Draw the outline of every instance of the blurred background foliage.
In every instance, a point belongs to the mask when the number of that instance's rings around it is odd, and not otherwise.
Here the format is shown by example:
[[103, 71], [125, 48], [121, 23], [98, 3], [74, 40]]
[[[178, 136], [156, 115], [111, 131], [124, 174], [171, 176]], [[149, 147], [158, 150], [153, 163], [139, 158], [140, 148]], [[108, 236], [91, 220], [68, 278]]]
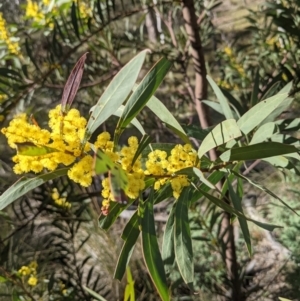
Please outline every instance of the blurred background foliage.
[[[198, 122], [194, 107], [192, 88], [194, 84], [193, 70], [187, 34], [184, 28], [180, 1], [143, 0], [69, 0], [15, 1], [3, 0], [0, 5], [0, 124], [4, 127], [15, 113], [26, 112], [33, 115], [38, 124], [44, 125], [48, 109], [59, 103], [64, 84], [72, 68], [82, 53], [88, 52], [83, 81], [74, 105], [86, 116], [114, 75], [139, 51], [146, 48], [152, 49], [145, 70], [163, 54], [174, 63], [158, 93], [159, 97], [183, 124]], [[87, 190], [79, 187], [64, 179], [47, 184], [21, 199], [0, 216], [2, 230], [0, 245], [0, 288], [1, 300], [47, 300], [93, 300], [84, 287], [89, 287], [108, 300], [122, 300], [127, 279], [120, 283], [112, 282], [112, 276], [119, 249], [118, 238], [123, 224], [122, 220], [107, 233], [98, 229], [97, 214], [101, 205], [99, 180], [95, 179], [92, 187]], [[251, 106], [251, 92], [256, 84], [260, 100], [277, 92], [288, 82], [294, 79], [297, 84], [300, 73], [300, 61], [299, 0], [257, 1], [254, 6], [242, 1], [215, 1], [197, 0], [195, 7], [208, 70], [228, 97], [232, 96], [243, 113]], [[203, 199], [191, 208], [190, 219], [195, 251], [195, 274], [199, 295], [191, 295], [174, 267], [170, 268], [169, 281], [175, 300], [226, 300], [228, 288], [224, 258], [225, 247], [219, 237], [221, 212]], [[276, 237], [281, 245], [289, 250], [288, 260], [283, 265], [272, 270], [272, 277], [261, 287], [258, 274], [265, 276], [267, 268], [254, 271], [251, 267], [252, 260], [247, 255], [245, 246], [239, 243], [239, 232], [236, 237], [239, 260], [248, 300], [272, 300], [284, 290], [286, 297], [300, 299], [300, 293], [297, 281], [300, 257], [297, 236], [300, 219], [279, 207], [270, 207], [264, 194], [260, 196], [254, 213], [273, 222], [280, 220], [286, 227], [278, 232]], [[139, 248], [137, 248], [130, 267], [135, 284], [136, 300], [159, 300], [143, 265]], [[286, 197], [298, 204], [299, 194], [296, 175], [283, 175], [289, 180], [287, 185], [280, 172], [261, 164], [250, 175], [268, 183], [274, 181], [289, 190]], [[142, 124], [157, 142], [164, 141], [175, 142], [176, 138], [154, 118], [150, 118], [149, 111], [143, 111], [139, 117]], [[1, 193], [16, 179], [11, 170], [10, 154], [1, 135]], [[230, 14], [237, 14], [246, 7], [247, 12], [243, 26], [238, 27], [221, 25], [223, 5], [229, 5]], [[254, 228], [252, 234], [257, 240], [256, 253], [263, 258], [269, 254], [260, 244], [268, 236]], [[288, 109], [283, 113], [292, 118], [298, 113], [297, 101], [292, 110]], [[217, 122], [223, 117], [211, 109], [211, 123]], [[112, 131], [115, 120], [109, 120], [103, 126], [102, 130]], [[160, 236], [165, 221], [163, 217], [156, 225]], [[217, 108], [210, 102], [206, 102], [210, 107]], [[36, 270], [30, 268], [37, 262]], [[245, 191], [250, 195], [257, 191]], [[209, 95], [211, 101], [215, 96]]]

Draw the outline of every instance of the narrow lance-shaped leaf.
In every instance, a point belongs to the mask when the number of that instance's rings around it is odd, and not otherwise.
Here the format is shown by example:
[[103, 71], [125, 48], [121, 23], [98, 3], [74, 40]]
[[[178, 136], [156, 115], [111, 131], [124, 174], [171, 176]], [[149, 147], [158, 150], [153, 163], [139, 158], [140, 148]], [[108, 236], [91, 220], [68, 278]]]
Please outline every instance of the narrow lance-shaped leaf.
[[193, 289], [194, 272], [192, 243], [188, 215], [189, 193], [192, 187], [185, 187], [181, 193], [177, 201], [175, 212], [175, 229], [174, 234], [175, 254], [176, 262], [178, 266], [181, 275], [185, 283], [192, 289]]
[[255, 182], [243, 175], [239, 173], [232, 170], [230, 171], [236, 175], [236, 176], [241, 178], [245, 180], [254, 186], [267, 193], [279, 201], [285, 206], [298, 215], [298, 213], [291, 207], [279, 197], [267, 188], [262, 185], [259, 184]]
[[232, 161], [238, 161], [253, 160], [266, 158], [276, 156], [292, 153], [297, 153], [298, 149], [294, 146], [275, 142], [265, 142], [256, 144], [231, 149], [223, 153], [220, 157], [221, 160], [225, 162]]
[[[203, 100], [202, 102], [211, 108], [215, 111], [222, 115], [223, 115], [223, 109], [220, 103], [208, 100]], [[239, 118], [239, 114], [238, 116], [237, 113], [233, 110], [231, 110], [233, 118], [237, 120]]]
[[214, 128], [212, 130], [204, 139], [198, 150], [198, 157], [201, 159], [204, 154], [210, 150], [227, 142], [231, 140], [239, 137], [242, 135], [239, 129], [235, 120], [233, 119], [228, 119], [219, 124]]
[[88, 121], [86, 128], [86, 132], [83, 143], [84, 144], [98, 127], [108, 118], [116, 112], [117, 108], [119, 108], [126, 99], [131, 91], [136, 81], [144, 61], [146, 54], [150, 51], [147, 49], [141, 52], [125, 65], [118, 73], [111, 82], [102, 95], [98, 101]]
[[94, 170], [96, 174], [104, 173], [109, 171], [109, 178], [111, 191], [115, 199], [115, 201], [121, 204], [127, 204], [127, 198], [125, 194], [125, 191], [128, 185], [128, 179], [126, 173], [121, 166], [113, 162], [111, 158], [105, 153], [101, 150], [98, 150], [96, 154], [94, 165]]
[[62, 116], [65, 116], [67, 112], [68, 112], [77, 93], [82, 77], [84, 69], [84, 66], [87, 55], [87, 53], [84, 53], [78, 61], [72, 70], [66, 83], [63, 92], [61, 102], [61, 112]]
[[56, 149], [45, 146], [39, 146], [34, 144], [30, 142], [25, 142], [23, 143], [15, 143], [16, 145], [18, 154], [24, 156], [40, 156], [55, 152], [59, 152]]
[[184, 142], [189, 144], [190, 142], [184, 130], [173, 115], [159, 99], [154, 96], [153, 95], [147, 103], [147, 106], [161, 121], [165, 123], [168, 128], [169, 128], [183, 140]]
[[76, 10], [77, 10], [75, 2], [72, 2], [71, 13], [71, 18], [73, 27], [76, 35], [79, 40], [80, 38], [79, 29], [77, 17], [77, 13]]
[[[246, 219], [239, 217], [238, 218], [239, 223], [241, 227], [241, 228], [244, 238], [248, 251], [250, 256], [252, 256], [252, 250], [250, 234], [248, 226]], [[235, 209], [242, 213], [243, 213], [243, 209], [241, 203], [242, 199], [239, 196], [234, 190], [229, 180], [228, 182], [228, 186], [230, 198]]]
[[130, 205], [123, 205], [119, 203], [115, 202], [111, 202], [110, 205], [109, 210], [109, 214], [105, 216], [105, 215], [102, 214], [99, 218], [99, 227], [102, 229], [107, 230], [112, 226], [124, 209], [125, 209]]
[[267, 123], [258, 128], [257, 130], [254, 134], [251, 140], [250, 144], [256, 144], [265, 141], [270, 138], [271, 138], [274, 133], [276, 127], [274, 122], [271, 122]]
[[131, 121], [143, 108], [154, 93], [164, 78], [171, 66], [171, 62], [170, 62], [165, 58], [161, 58], [152, 68], [135, 90], [130, 97], [125, 106], [123, 114], [119, 120], [115, 133], [115, 145], [116, 145], [121, 134], [126, 127]]
[[224, 116], [227, 118], [225, 119], [232, 119], [233, 117], [233, 115], [228, 102], [226, 98], [219, 87], [217, 85], [212, 79], [209, 75], [207, 75], [207, 79], [213, 89], [222, 108]]
[[253, 89], [251, 95], [251, 107], [255, 106], [258, 101], [259, 85], [259, 69], [258, 67], [256, 73], [255, 77]]
[[237, 122], [238, 125], [240, 129], [243, 133], [247, 135], [249, 133], [263, 121], [269, 115], [283, 102], [285, 101], [288, 96], [288, 92], [284, 93], [278, 94], [268, 99], [262, 101], [257, 104], [245, 113]]
[[149, 145], [152, 140], [152, 138], [150, 136], [146, 135], [144, 135], [140, 141], [138, 147], [134, 156], [132, 160], [132, 161], [131, 165], [135, 165], [134, 164], [137, 159], [148, 145]]
[[102, 301], [107, 301], [107, 299], [106, 299], [91, 289], [85, 286], [83, 286], [84, 290], [87, 292], [97, 300]]
[[166, 272], [168, 275], [170, 272], [170, 268], [173, 264], [175, 260], [174, 236], [175, 227], [174, 225], [175, 217], [176, 203], [174, 203], [174, 204], [168, 218], [164, 232], [163, 238], [162, 249], [162, 259], [163, 259]]
[[135, 295], [134, 284], [134, 280], [133, 280], [131, 272], [129, 267], [127, 267], [126, 270], [127, 280], [127, 284], [125, 290], [124, 297], [124, 301], [135, 301]]
[[69, 168], [62, 168], [64, 169], [59, 169], [55, 171], [32, 178], [23, 177], [16, 182], [3, 193], [0, 197], [0, 210], [2, 210], [14, 201], [28, 192], [41, 185], [48, 181], [52, 180], [59, 177], [66, 175]]
[[260, 227], [269, 231], [273, 231], [276, 228], [282, 228], [281, 226], [270, 224], [263, 223], [252, 219], [247, 217], [239, 211], [232, 207], [222, 200], [219, 199], [207, 193], [201, 189], [198, 188], [201, 193], [214, 204], [224, 210], [232, 214], [245, 219], [254, 223]]
[[125, 171], [119, 166], [116, 165], [110, 170], [109, 175], [110, 185], [111, 191], [114, 197], [115, 201], [121, 204], [127, 204], [128, 200], [125, 191], [128, 185], [128, 179]]
[[148, 199], [143, 205], [141, 203], [141, 211], [142, 243], [142, 247], [144, 259], [150, 276], [160, 296], [163, 301], [170, 301], [167, 282], [164, 269], [163, 263], [159, 249], [155, 229], [155, 224], [153, 208], [153, 204], [154, 200], [153, 195], [153, 188]]
[[[131, 124], [135, 126], [141, 133], [142, 135], [146, 135], [146, 133], [143, 127], [139, 121], [135, 118], [133, 120], [132, 118]], [[124, 105], [122, 105], [112, 114], [118, 117], [122, 117], [121, 116], [123, 113], [124, 109]], [[95, 106], [90, 109], [90, 114], [91, 114], [96, 106]]]
[[124, 243], [118, 259], [114, 274], [114, 278], [119, 280], [121, 281], [125, 272], [127, 266], [131, 257], [135, 245], [140, 233], [139, 226], [139, 222], [137, 212], [135, 212], [128, 222], [124, 229], [122, 236], [122, 237], [125, 241]]

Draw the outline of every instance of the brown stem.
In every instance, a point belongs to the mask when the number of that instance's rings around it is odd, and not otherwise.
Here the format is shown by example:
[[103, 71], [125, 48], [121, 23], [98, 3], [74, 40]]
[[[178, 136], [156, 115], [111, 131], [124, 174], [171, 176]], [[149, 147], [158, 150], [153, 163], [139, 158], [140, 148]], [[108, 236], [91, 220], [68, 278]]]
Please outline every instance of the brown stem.
[[195, 13], [194, 2], [193, 0], [183, 0], [183, 6], [182, 11], [185, 24], [185, 28], [187, 33], [190, 44], [190, 53], [192, 57], [195, 73], [195, 98], [194, 100], [196, 109], [199, 117], [200, 123], [202, 128], [207, 128], [209, 123], [208, 122], [206, 111], [203, 105], [202, 100], [207, 98], [207, 84], [206, 75], [207, 75], [204, 56], [203, 52], [202, 45], [199, 33], [199, 28], [197, 22], [197, 18]]

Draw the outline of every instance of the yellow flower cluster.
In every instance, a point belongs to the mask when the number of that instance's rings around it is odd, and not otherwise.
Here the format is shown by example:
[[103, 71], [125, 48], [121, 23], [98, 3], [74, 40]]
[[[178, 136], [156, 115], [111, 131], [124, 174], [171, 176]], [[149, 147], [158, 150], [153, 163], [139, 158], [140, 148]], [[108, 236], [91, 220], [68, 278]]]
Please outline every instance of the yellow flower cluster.
[[[121, 165], [122, 169], [126, 172], [128, 180], [128, 184], [126, 188], [125, 193], [129, 198], [133, 199], [138, 197], [140, 191], [144, 189], [145, 185], [144, 178], [144, 173], [139, 156], [136, 161], [132, 164], [134, 156], [138, 147], [138, 139], [135, 137], [130, 137], [128, 140], [128, 146], [124, 146], [119, 152], [113, 152], [113, 142], [109, 139], [111, 139], [110, 134], [105, 132], [98, 136], [95, 146], [102, 149], [105, 153], [109, 155], [111, 159]], [[111, 189], [109, 178], [105, 178], [102, 182], [103, 189], [101, 193], [104, 199], [102, 203], [102, 212], [108, 212], [108, 209], [110, 201], [115, 201], [114, 195], [112, 194]]]
[[184, 168], [196, 166], [197, 153], [189, 144], [183, 145], [177, 145], [171, 150], [171, 154], [168, 158], [166, 151], [157, 150], [153, 151], [148, 155], [148, 159], [146, 163], [146, 169], [145, 174], [148, 175], [158, 176], [159, 178], [154, 185], [154, 189], [157, 190], [170, 178], [171, 186], [173, 190], [173, 197], [178, 198], [183, 188], [190, 184], [186, 175], [173, 176], [175, 172]]
[[50, 5], [51, 1], [49, 0], [43, 0], [41, 5], [40, 1], [36, 2], [35, 2], [31, 0], [27, 0], [27, 3], [25, 13], [25, 18], [27, 19], [31, 19], [32, 21], [44, 26], [47, 25], [50, 29], [54, 28], [54, 24], [52, 20], [51, 21], [52, 16], [56, 15], [57, 11], [56, 6], [52, 7], [51, 14], [47, 14], [48, 10], [48, 6]]
[[87, 5], [87, 3], [80, 1], [79, 6], [79, 11], [80, 17], [84, 19], [88, 17], [91, 17], [92, 16], [92, 12], [91, 8]]
[[22, 266], [18, 271], [18, 273], [19, 275], [24, 277], [29, 276], [28, 280], [27, 278], [27, 283], [31, 286], [36, 286], [38, 281], [37, 276], [36, 278], [38, 264], [36, 263], [38, 262], [34, 261], [27, 266]]
[[40, 21], [45, 19], [45, 16], [41, 10], [40, 10], [37, 2], [33, 2], [32, 0], [27, 0], [27, 3], [25, 15], [27, 18], [31, 18], [34, 20], [32, 21], [40, 22]]
[[67, 201], [66, 202], [66, 197], [60, 197], [60, 196], [57, 189], [55, 187], [52, 192], [52, 196], [51, 194], [53, 201], [54, 199], [55, 204], [66, 209], [70, 209], [71, 207], [71, 203]]
[[[29, 143], [37, 147], [33, 150], [37, 153], [33, 155], [22, 155], [22, 151], [12, 158], [15, 163], [14, 170], [16, 174], [27, 173], [31, 171], [37, 173], [41, 172], [44, 168], [53, 171], [61, 164], [68, 166], [75, 162], [77, 158], [82, 160], [75, 164], [69, 172], [69, 177], [77, 181], [81, 181], [75, 177], [76, 171], [79, 168], [84, 175], [81, 168], [87, 161], [91, 162], [92, 158], [87, 155], [82, 158], [83, 154], [81, 142], [85, 131], [85, 126], [87, 122], [85, 118], [81, 117], [79, 111], [75, 109], [71, 109], [66, 116], [62, 117], [60, 111], [60, 104], [57, 107], [49, 112], [49, 125], [52, 131], [41, 129], [38, 125], [29, 123], [26, 114], [21, 114], [17, 116], [12, 120], [7, 128], [4, 128], [0, 131], [7, 137], [10, 147], [17, 148], [18, 144]], [[86, 180], [81, 174], [82, 186], [90, 186], [91, 179]], [[38, 146], [42, 150], [46, 148], [51, 150], [40, 155]], [[84, 151], [90, 151], [89, 143], [84, 146]], [[89, 174], [91, 174], [91, 163], [89, 166]], [[75, 167], [79, 164], [81, 166]]]
[[223, 51], [227, 55], [230, 62], [232, 66], [242, 77], [246, 77], [245, 71], [242, 65], [239, 63], [238, 62], [235, 55], [230, 47], [225, 47]]
[[[86, 119], [80, 116], [79, 110], [73, 109], [69, 110], [64, 117], [61, 113], [61, 107], [60, 105], [49, 111], [49, 124], [50, 130], [41, 129], [36, 122], [29, 122], [26, 114], [21, 114], [11, 121], [8, 127], [1, 130], [8, 140], [10, 147], [18, 149], [18, 153], [13, 157], [15, 174], [32, 172], [38, 173], [46, 169], [53, 172], [60, 164], [67, 166], [72, 165], [68, 171], [68, 178], [86, 187], [91, 185], [93, 173], [93, 157], [89, 154], [91, 147], [89, 143], [82, 145], [87, 123]], [[102, 194], [104, 200], [102, 204], [102, 213], [108, 213], [110, 201], [116, 201], [113, 190], [114, 185], [122, 189], [124, 194], [131, 199], [135, 199], [145, 187], [145, 176], [150, 176], [157, 179], [153, 187], [157, 190], [169, 180], [172, 188], [174, 197], [178, 198], [183, 188], [190, 185], [187, 175], [175, 175], [176, 172], [188, 167], [193, 167], [197, 165], [197, 154], [190, 144], [182, 145], [176, 145], [171, 151], [169, 157], [165, 151], [157, 150], [150, 152], [144, 168], [140, 156], [132, 163], [139, 146], [138, 140], [135, 136], [128, 139], [128, 146], [124, 146], [118, 151], [114, 151], [114, 144], [109, 133], [104, 132], [97, 137], [94, 147], [103, 151], [121, 170], [116, 173], [121, 177], [105, 178], [102, 182], [103, 187]], [[51, 196], [57, 205], [69, 209], [72, 205], [54, 189]], [[109, 166], [113, 163], [108, 162]]]
[[6, 27], [6, 21], [3, 16], [2, 12], [0, 12], [0, 41], [3, 41], [6, 45], [10, 53], [13, 54], [18, 55], [19, 53], [19, 47], [18, 42], [14, 41], [13, 42], [13, 37], [11, 37]]

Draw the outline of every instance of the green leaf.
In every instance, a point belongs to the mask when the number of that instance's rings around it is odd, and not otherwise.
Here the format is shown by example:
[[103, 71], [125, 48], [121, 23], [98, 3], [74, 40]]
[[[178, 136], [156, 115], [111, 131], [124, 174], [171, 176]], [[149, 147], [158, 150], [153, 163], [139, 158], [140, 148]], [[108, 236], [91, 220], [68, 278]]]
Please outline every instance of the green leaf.
[[171, 273], [170, 272], [170, 269], [173, 264], [175, 260], [174, 237], [174, 230], [175, 232], [174, 225], [175, 217], [176, 203], [174, 203], [169, 215], [164, 231], [162, 247], [162, 258], [164, 262], [164, 266], [167, 274]]
[[9, 280], [5, 277], [0, 275], [0, 283], [4, 283], [8, 281]]
[[98, 0], [96, 1], [97, 11], [102, 24], [106, 23], [105, 22], [105, 20], [103, 16], [101, 5], [101, 0]]
[[100, 174], [105, 173], [112, 169], [115, 165], [115, 164], [112, 160], [106, 153], [99, 149], [98, 148], [94, 164], [94, 170], [95, 174]]
[[[288, 159], [286, 157], [282, 156], [274, 156], [276, 157], [272, 157], [263, 159], [263, 161], [267, 162], [276, 167], [280, 167], [284, 168], [288, 167], [289, 163], [290, 163]], [[296, 155], [298, 155], [297, 153]]]
[[124, 228], [122, 233], [121, 238], [125, 241], [129, 238], [136, 229], [138, 229], [139, 224], [138, 223], [138, 214], [137, 210], [136, 210], [129, 220]]
[[151, 278], [162, 300], [165, 301], [170, 300], [167, 283], [163, 263], [159, 249], [156, 235], [155, 230], [155, 224], [153, 208], [153, 190], [152, 190], [148, 199], [143, 206], [144, 206], [143, 211], [144, 210], [142, 218], [141, 216], [142, 238], [142, 247], [145, 263]]
[[183, 125], [183, 128], [189, 137], [193, 137], [201, 141], [205, 140], [204, 139], [214, 127], [211, 127], [203, 129], [198, 126], [194, 125]]
[[245, 176], [232, 170], [230, 171], [236, 175], [236, 176], [241, 178], [245, 180], [252, 185], [267, 193], [268, 194], [279, 201], [285, 206], [298, 215], [298, 213], [286, 203], [280, 198], [271, 191], [262, 185], [259, 184], [251, 180]]
[[298, 148], [300, 147], [300, 141], [292, 136], [287, 134], [275, 134], [271, 137], [271, 141], [274, 142], [281, 143], [285, 144], [292, 145]]
[[175, 209], [175, 230], [174, 234], [175, 254], [176, 262], [179, 269], [181, 275], [185, 283], [191, 288], [193, 288], [194, 274], [193, 253], [191, 236], [189, 224], [188, 212], [188, 208], [190, 197], [190, 187], [184, 188], [179, 197]]
[[209, 75], [207, 75], [207, 79], [214, 91], [220, 104], [222, 108], [223, 113], [227, 120], [228, 119], [232, 119], [234, 118], [228, 102], [226, 98], [219, 87], [217, 85], [212, 79]]
[[98, 300], [101, 301], [107, 301], [107, 299], [106, 299], [91, 289], [83, 285], [82, 287], [83, 287], [85, 291], [86, 291], [92, 296]]
[[139, 226], [139, 222], [137, 212], [135, 212], [125, 227], [124, 231], [123, 232], [122, 237], [125, 241], [124, 243], [118, 259], [114, 274], [114, 278], [119, 280], [121, 281], [123, 277], [132, 254], [135, 245], [140, 233]]
[[249, 133], [257, 126], [269, 116], [281, 103], [285, 101], [288, 96], [288, 95], [287, 91], [286, 93], [278, 94], [272, 97], [262, 101], [257, 104], [245, 113], [237, 122], [238, 125], [240, 129], [243, 133], [247, 135]]
[[205, 138], [200, 146], [198, 150], [198, 157], [201, 159], [204, 154], [210, 150], [227, 142], [233, 139], [237, 138], [241, 136], [241, 133], [239, 129], [235, 120], [233, 119], [227, 119], [221, 123], [216, 126]]
[[189, 138], [187, 136], [184, 130], [173, 115], [166, 107], [161, 101], [154, 96], [152, 96], [149, 101], [148, 100], [147, 106], [161, 121], [165, 123], [167, 127], [168, 127], [184, 141], [185, 143], [190, 144]]
[[[142, 135], [146, 135], [146, 133], [143, 127], [139, 121], [135, 118], [134, 117], [131, 121], [131, 124], [137, 128], [141, 133]], [[124, 105], [122, 105], [115, 111], [114, 111], [113, 115], [118, 116], [116, 117], [121, 117], [121, 116], [123, 113], [124, 109]], [[90, 115], [93, 112], [96, 106], [93, 106], [90, 110]]]
[[293, 119], [280, 119], [275, 121], [275, 124], [278, 125], [280, 131], [296, 131], [300, 129], [300, 118], [295, 118]]
[[149, 50], [144, 50], [136, 56], [121, 69], [111, 82], [102, 95], [98, 101], [94, 110], [90, 117], [86, 128], [86, 132], [84, 142], [87, 141], [94, 131], [108, 118], [116, 112], [116, 111], [126, 99], [131, 91], [137, 79], [139, 73], [144, 61], [146, 55]]
[[[244, 238], [248, 251], [250, 256], [252, 256], [252, 250], [250, 234], [248, 226], [246, 219], [242, 218], [239, 217], [238, 219]], [[228, 186], [230, 198], [235, 209], [244, 214], [243, 211], [242, 205], [241, 203], [242, 199], [234, 190], [229, 180], [228, 182]]]
[[59, 177], [66, 175], [69, 169], [70, 168], [63, 168], [52, 172], [50, 172], [46, 174], [40, 175], [34, 178], [30, 178], [24, 177], [21, 178], [5, 191], [0, 197], [0, 210], [2, 210], [14, 201], [28, 192], [41, 185], [48, 181], [52, 180]]
[[275, 94], [278, 89], [279, 85], [280, 87], [281, 81], [272, 81], [274, 82], [270, 82], [272, 83], [268, 85], [269, 87], [262, 93], [262, 97], [261, 100], [267, 99]]
[[154, 93], [162, 81], [169, 70], [171, 66], [171, 62], [163, 57], [156, 63], [133, 92], [126, 104], [124, 109], [123, 114], [119, 120], [115, 133], [115, 144], [117, 144], [119, 138], [122, 132], [131, 121], [143, 108]]
[[[200, 199], [204, 195], [200, 192], [202, 191], [206, 192], [210, 191], [211, 188], [205, 184], [203, 182], [199, 187], [199, 189], [195, 190], [191, 199], [191, 204]], [[207, 179], [208, 181], [214, 185], [215, 185], [224, 177], [225, 173], [218, 170], [216, 172], [215, 170], [212, 174], [211, 173]]]
[[127, 204], [127, 197], [125, 193], [126, 190], [128, 186], [128, 178], [126, 173], [122, 168], [122, 167], [116, 164], [115, 164], [113, 168], [109, 171], [109, 178], [111, 191], [114, 197], [114, 200], [119, 203], [123, 204]]
[[28, 156], [40, 156], [55, 152], [59, 152], [56, 149], [44, 146], [38, 146], [32, 143], [28, 142], [23, 142], [25, 143], [15, 143], [17, 148], [17, 151], [19, 155]]
[[125, 290], [124, 297], [124, 301], [135, 301], [135, 295], [134, 284], [134, 280], [133, 280], [131, 272], [129, 267], [127, 267], [126, 270], [127, 280], [127, 284]]
[[77, 13], [76, 10], [77, 10], [75, 2], [72, 2], [71, 13], [71, 18], [73, 27], [76, 35], [79, 40], [80, 38], [79, 29], [77, 17]]
[[258, 101], [259, 85], [259, 68], [257, 68], [255, 77], [253, 89], [251, 95], [251, 107], [255, 106], [256, 105]]
[[282, 301], [292, 301], [292, 300], [281, 297], [279, 297], [279, 300]]
[[260, 126], [254, 134], [251, 140], [250, 144], [256, 144], [265, 141], [270, 138], [273, 135], [276, 128], [276, 126], [274, 122], [264, 123], [261, 127]]
[[177, 171], [173, 174], [180, 175], [186, 175], [190, 177], [196, 177], [203, 183], [207, 186], [212, 189], [216, 189], [216, 187], [210, 182], [206, 179], [202, 171], [199, 169], [195, 167], [187, 167], [189, 168], [185, 168]]
[[0, 69], [0, 76], [6, 77], [12, 79], [19, 80], [21, 79], [21, 75], [16, 71], [15, 70], [2, 67]]
[[275, 121], [275, 120], [279, 115], [285, 111], [289, 110], [288, 109], [291, 105], [294, 99], [289, 97], [290, 98], [286, 98], [284, 102], [283, 102], [271, 113], [263, 120], [261, 124], [264, 124], [270, 122]]
[[150, 143], [152, 139], [150, 136], [146, 135], [144, 135], [140, 141], [138, 147], [138, 149], [137, 149], [132, 161], [132, 165], [134, 164], [137, 159], [142, 153], [144, 150]]
[[[215, 111], [222, 115], [224, 115], [222, 106], [220, 105], [222, 104], [213, 101], [207, 100], [202, 100], [202, 102], [211, 108]], [[231, 113], [234, 118], [234, 119], [238, 119], [238, 118], [237, 114], [233, 111], [231, 109]]]
[[116, 202], [111, 202], [110, 205], [109, 209], [109, 213], [107, 216], [101, 215], [99, 218], [99, 227], [105, 230], [108, 230], [114, 223], [118, 217], [129, 205], [126, 205], [120, 204]]
[[273, 231], [276, 228], [281, 228], [283, 227], [271, 224], [262, 223], [258, 221], [248, 218], [242, 213], [229, 205], [224, 201], [217, 198], [207, 193], [203, 190], [200, 188], [198, 188], [201, 193], [214, 204], [219, 207], [225, 211], [237, 216], [238, 217], [240, 217], [252, 222], [264, 229], [269, 231]]
[[245, 109], [240, 103], [230, 92], [225, 89], [221, 88], [221, 90], [230, 103], [233, 108], [235, 108], [235, 110], [239, 116], [243, 115], [245, 113]]
[[265, 142], [256, 144], [240, 147], [228, 150], [221, 155], [220, 158], [223, 162], [234, 161], [238, 161], [253, 160], [266, 158], [276, 156], [292, 153], [298, 152], [298, 150], [295, 146], [274, 142]]
[[119, 164], [113, 162], [111, 158], [105, 153], [99, 149], [97, 152], [96, 159], [94, 163], [94, 170], [96, 174], [107, 173], [105, 172], [109, 171], [109, 178], [111, 191], [113, 195], [116, 202], [123, 204], [127, 204], [127, 198], [125, 192], [128, 186], [128, 178], [126, 173]]

